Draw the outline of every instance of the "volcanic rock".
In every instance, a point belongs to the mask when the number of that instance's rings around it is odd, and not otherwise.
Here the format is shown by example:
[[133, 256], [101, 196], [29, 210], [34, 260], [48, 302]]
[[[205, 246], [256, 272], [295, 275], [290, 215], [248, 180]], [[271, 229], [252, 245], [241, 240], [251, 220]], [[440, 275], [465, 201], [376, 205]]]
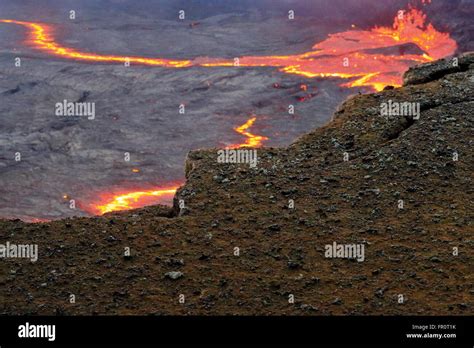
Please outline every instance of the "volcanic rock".
[[174, 271], [170, 272], [167, 272], [165, 275], [166, 277], [171, 279], [174, 280], [181, 278], [183, 275], [183, 273], [178, 271]]

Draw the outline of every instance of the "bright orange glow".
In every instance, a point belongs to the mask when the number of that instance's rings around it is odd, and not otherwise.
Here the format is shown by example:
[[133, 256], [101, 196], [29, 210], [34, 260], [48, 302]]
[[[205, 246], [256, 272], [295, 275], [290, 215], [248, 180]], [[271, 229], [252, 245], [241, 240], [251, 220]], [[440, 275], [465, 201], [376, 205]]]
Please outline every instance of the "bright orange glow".
[[256, 119], [256, 117], [252, 117], [244, 124], [238, 127], [235, 127], [234, 130], [238, 133], [243, 135], [247, 137], [245, 143], [232, 145], [228, 148], [253, 147], [251, 148], [261, 147], [263, 141], [268, 140], [268, 138], [264, 136], [259, 135], [255, 135], [249, 132], [248, 129], [255, 123]]
[[[351, 79], [351, 81], [343, 84], [344, 87], [371, 87], [377, 91], [381, 91], [385, 86], [390, 85], [400, 87], [402, 83], [402, 74], [413, 64], [428, 62], [454, 54], [457, 48], [456, 42], [446, 33], [439, 32], [430, 23], [426, 24], [426, 15], [420, 10], [411, 7], [408, 11], [402, 11], [396, 16], [392, 27], [378, 27], [368, 30], [354, 29], [330, 35], [327, 39], [313, 46], [313, 50], [302, 54], [286, 56], [247, 56], [239, 58], [239, 66], [250, 67], [279, 67], [282, 72], [304, 76], [308, 78], [331, 78]], [[192, 62], [205, 66], [234, 66], [233, 61], [210, 58], [204, 59], [200, 58]], [[406, 44], [414, 44], [421, 53], [405, 54]], [[382, 53], [384, 49], [392, 48], [390, 53]]]
[[[395, 17], [393, 27], [377, 27], [370, 30], [351, 30], [330, 35], [327, 39], [315, 45], [312, 51], [297, 55], [288, 56], [244, 57], [240, 58], [240, 66], [275, 66], [279, 66], [282, 72], [301, 75], [310, 78], [327, 78], [332, 77], [352, 80], [342, 85], [346, 87], [356, 87], [369, 86], [378, 92], [388, 85], [399, 87], [402, 83], [402, 74], [413, 64], [427, 62], [454, 54], [458, 45], [448, 34], [439, 32], [430, 24], [426, 24], [426, 16], [419, 10], [411, 8]], [[418, 54], [404, 54], [402, 45], [415, 44], [421, 52]], [[383, 49], [392, 48], [391, 54], [381, 53]], [[393, 48], [398, 49], [398, 56], [394, 53]]]
[[[278, 67], [281, 72], [300, 75], [309, 78], [338, 78], [351, 80], [341, 86], [348, 87], [371, 87], [378, 92], [388, 85], [399, 87], [402, 83], [402, 75], [412, 64], [427, 62], [454, 54], [458, 45], [448, 34], [437, 31], [426, 19], [426, 15], [420, 10], [410, 7], [407, 11], [400, 11], [395, 18], [392, 27], [376, 27], [369, 30], [361, 30], [352, 25], [350, 30], [329, 35], [327, 39], [314, 45], [312, 50], [301, 54], [285, 56], [249, 56], [239, 57], [238, 65], [234, 59], [225, 59], [202, 57], [191, 60], [172, 60], [159, 58], [127, 57], [81, 52], [75, 49], [65, 47], [56, 42], [50, 26], [38, 23], [12, 20], [0, 20], [0, 22], [18, 24], [29, 29], [29, 43], [34, 47], [47, 53], [66, 58], [99, 62], [113, 62], [160, 66], [172, 68], [182, 68], [194, 66], [215, 67]], [[406, 44], [415, 44], [420, 53], [405, 54]], [[431, 0], [422, 0], [423, 5], [429, 4]], [[390, 52], [382, 50], [391, 48]]]
[[103, 195], [99, 203], [91, 204], [89, 209], [92, 213], [100, 215], [110, 212], [134, 209], [148, 205], [157, 204], [165, 200], [171, 200], [179, 186], [172, 186], [155, 190], [139, 191], [133, 191], [124, 193]]

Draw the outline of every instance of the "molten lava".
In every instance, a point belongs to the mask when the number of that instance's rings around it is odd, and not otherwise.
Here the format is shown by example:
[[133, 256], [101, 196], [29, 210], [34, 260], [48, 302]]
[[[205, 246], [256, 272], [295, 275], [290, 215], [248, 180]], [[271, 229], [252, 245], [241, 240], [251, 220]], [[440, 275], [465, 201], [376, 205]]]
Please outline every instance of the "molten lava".
[[109, 212], [127, 210], [139, 208], [148, 205], [162, 203], [165, 201], [171, 201], [175, 193], [179, 186], [169, 186], [171, 187], [161, 188], [156, 190], [140, 191], [134, 191], [118, 194], [102, 195], [101, 201], [90, 205], [88, 209], [94, 214], [102, 215]]
[[[353, 87], [370, 86], [378, 92], [388, 85], [399, 87], [402, 83], [402, 75], [412, 64], [427, 62], [454, 54], [457, 48], [456, 42], [446, 33], [439, 32], [430, 24], [426, 24], [426, 17], [421, 10], [411, 8], [407, 11], [402, 11], [396, 16], [392, 27], [376, 27], [370, 30], [351, 30], [330, 35], [327, 39], [313, 46], [313, 50], [302, 54], [289, 56], [243, 57], [239, 61], [240, 66], [277, 66], [285, 73], [296, 74], [311, 78], [319, 77], [324, 78], [334, 77], [353, 80], [342, 86]], [[403, 54], [403, 47], [407, 44], [415, 44], [423, 53], [415, 54]], [[391, 55], [380, 53], [385, 49], [390, 47], [399, 48], [400, 55]]]
[[267, 137], [259, 135], [255, 135], [249, 132], [248, 129], [255, 123], [256, 119], [256, 117], [251, 117], [247, 122], [242, 125], [238, 127], [235, 127], [234, 130], [238, 133], [243, 135], [247, 137], [245, 143], [232, 145], [227, 148], [233, 148], [250, 147], [254, 148], [262, 146], [262, 142], [269, 139]]
[[[172, 60], [159, 58], [129, 57], [82, 52], [72, 48], [65, 47], [56, 42], [50, 26], [39, 23], [11, 20], [0, 20], [0, 22], [21, 25], [29, 29], [29, 42], [33, 47], [50, 54], [66, 58], [99, 62], [113, 62], [159, 66], [174, 68], [182, 68], [194, 66], [215, 67], [276, 67], [284, 73], [296, 74], [311, 78], [339, 78], [352, 80], [342, 85], [346, 87], [359, 87], [366, 86], [380, 92], [386, 85], [401, 86], [403, 73], [413, 64], [426, 62], [452, 55], [457, 47], [456, 42], [446, 33], [439, 32], [426, 20], [426, 16], [421, 10], [410, 7], [408, 11], [400, 11], [395, 18], [392, 27], [376, 27], [369, 30], [358, 30], [352, 25], [350, 30], [330, 35], [327, 39], [314, 45], [312, 50], [301, 54], [285, 56], [248, 56], [240, 57], [237, 65], [235, 60], [202, 57], [191, 60]], [[421, 52], [408, 54], [402, 53], [406, 44], [416, 45]], [[392, 47], [400, 49], [398, 55], [383, 53], [383, 49]], [[423, 4], [431, 1], [423, 0]]]

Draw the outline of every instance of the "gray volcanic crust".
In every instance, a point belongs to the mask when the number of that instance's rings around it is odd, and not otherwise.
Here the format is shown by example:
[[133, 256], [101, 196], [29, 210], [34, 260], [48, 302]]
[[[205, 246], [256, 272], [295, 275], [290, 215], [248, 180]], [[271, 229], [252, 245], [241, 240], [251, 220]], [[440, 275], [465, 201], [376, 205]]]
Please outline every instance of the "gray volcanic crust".
[[[0, 313], [5, 315], [30, 314], [72, 315], [76, 314], [235, 315], [474, 315], [473, 181], [474, 171], [474, 53], [459, 56], [459, 66], [453, 70], [452, 59], [412, 68], [405, 76], [406, 86], [373, 94], [354, 96], [341, 105], [331, 122], [301, 137], [288, 147], [258, 149], [259, 164], [255, 169], [246, 164], [217, 163], [218, 149], [191, 151], [186, 162], [186, 183], [176, 193], [174, 208], [157, 206], [92, 218], [77, 218], [39, 224], [29, 224], [19, 221], [0, 221], [0, 243], [38, 243], [39, 257], [37, 261], [10, 258], [0, 262]], [[364, 261], [325, 257], [325, 247], [334, 243], [364, 244]], [[422, 111], [419, 119], [409, 116], [380, 116], [380, 104], [391, 102], [418, 102]], [[70, 303], [70, 294], [75, 294], [76, 302]], [[178, 297], [183, 294], [186, 300], [181, 304]]]

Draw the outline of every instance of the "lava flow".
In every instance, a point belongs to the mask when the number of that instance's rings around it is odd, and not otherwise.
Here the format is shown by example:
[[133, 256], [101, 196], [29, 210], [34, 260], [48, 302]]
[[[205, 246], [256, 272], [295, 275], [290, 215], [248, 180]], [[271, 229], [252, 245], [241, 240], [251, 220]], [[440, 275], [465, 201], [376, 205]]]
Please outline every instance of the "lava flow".
[[268, 138], [264, 136], [252, 134], [248, 130], [255, 122], [256, 121], [256, 117], [251, 117], [247, 122], [240, 126], [234, 128], [235, 131], [240, 134], [244, 135], [248, 139], [246, 139], [245, 143], [237, 144], [229, 146], [228, 148], [232, 148], [253, 147], [251, 148], [261, 147], [263, 141], [268, 140]]
[[[81, 52], [75, 49], [62, 46], [54, 40], [52, 26], [38, 23], [12, 20], [0, 20], [0, 22], [21, 25], [29, 29], [29, 44], [38, 49], [47, 53], [65, 58], [99, 62], [115, 62], [159, 66], [173, 68], [181, 68], [194, 66], [215, 67], [232, 67], [236, 66], [255, 67], [276, 67], [284, 73], [296, 74], [311, 78], [339, 78], [352, 80], [342, 85], [346, 87], [371, 87], [378, 92], [388, 85], [399, 87], [402, 83], [402, 75], [412, 64], [427, 62], [454, 54], [458, 46], [448, 33], [441, 33], [426, 21], [426, 16], [421, 10], [411, 7], [406, 11], [400, 11], [396, 16], [392, 27], [376, 27], [369, 30], [354, 29], [329, 35], [327, 39], [314, 45], [311, 51], [296, 55], [282, 56], [249, 56], [239, 57], [237, 65], [235, 60], [202, 57], [191, 60], [173, 60], [158, 58], [128, 57]], [[404, 54], [410, 44], [417, 49], [411, 49], [411, 53]], [[423, 4], [430, 1], [423, 0]]]
[[176, 190], [180, 187], [177, 185], [154, 190], [134, 191], [117, 194], [110, 194], [102, 195], [100, 202], [93, 203], [86, 209], [91, 212], [91, 213], [101, 215], [109, 212], [127, 210], [139, 208], [148, 205], [169, 202], [173, 199]]
[[[279, 67], [280, 71], [287, 73], [300, 75], [310, 78], [333, 78], [352, 79], [341, 86], [348, 87], [370, 87], [377, 91], [381, 91], [387, 84], [396, 87], [401, 87], [403, 73], [413, 64], [428, 62], [454, 54], [457, 48], [457, 44], [448, 33], [443, 33], [436, 30], [431, 23], [427, 23], [426, 16], [421, 10], [411, 7], [406, 11], [400, 10], [395, 19], [392, 27], [376, 27], [369, 30], [356, 29], [329, 35], [327, 39], [313, 46], [313, 50], [302, 54], [286, 56], [248, 56], [239, 58], [237, 66], [256, 67]], [[207, 67], [220, 66], [230, 66], [236, 65], [228, 60], [205, 58], [199, 58], [193, 61]], [[408, 49], [411, 53], [405, 54]]]

